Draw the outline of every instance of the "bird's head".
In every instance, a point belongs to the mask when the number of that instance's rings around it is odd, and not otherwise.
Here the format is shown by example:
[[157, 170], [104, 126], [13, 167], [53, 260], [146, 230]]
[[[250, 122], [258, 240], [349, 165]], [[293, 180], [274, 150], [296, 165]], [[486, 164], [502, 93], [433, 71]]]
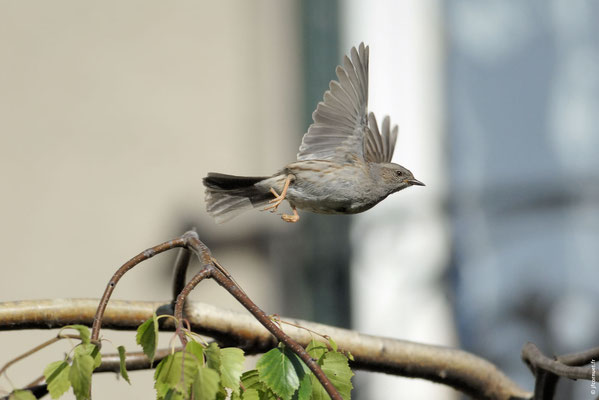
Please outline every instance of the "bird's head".
[[413, 185], [424, 186], [424, 184], [415, 178], [411, 171], [400, 165], [393, 163], [381, 163], [379, 173], [383, 184], [389, 194], [399, 191]]

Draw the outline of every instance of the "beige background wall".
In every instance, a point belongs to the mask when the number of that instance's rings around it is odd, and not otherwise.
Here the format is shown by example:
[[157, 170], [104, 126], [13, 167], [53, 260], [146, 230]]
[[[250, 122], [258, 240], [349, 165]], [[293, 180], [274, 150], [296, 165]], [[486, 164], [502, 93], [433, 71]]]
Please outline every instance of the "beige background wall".
[[[0, 301], [69, 297], [98, 297], [115, 268], [141, 250], [175, 236], [192, 223], [198, 224], [206, 242], [263, 229], [283, 229], [277, 218], [255, 214], [243, 216], [229, 225], [216, 226], [204, 212], [202, 177], [210, 170], [242, 174], [270, 174], [294, 158], [304, 126], [300, 122], [300, 94], [299, 11], [292, 2], [262, 1], [185, 2], [133, 1], [82, 2], [78, 1], [15, 1], [0, 3], [0, 229], [1, 255]], [[260, 304], [271, 307], [278, 297], [273, 279], [263, 279], [269, 271], [259, 251], [247, 247], [217, 255]], [[169, 299], [170, 285], [166, 282], [173, 256], [160, 256], [125, 278], [114, 294], [119, 299]], [[133, 388], [109, 375], [99, 378], [93, 390], [108, 390], [99, 398], [153, 398], [149, 373], [134, 373]], [[5, 360], [52, 336], [50, 331], [31, 331], [22, 333], [0, 332], [0, 362]], [[27, 364], [8, 371], [15, 385], [24, 385], [41, 373], [43, 364], [61, 357], [68, 345], [51, 348]], [[202, 285], [196, 298], [231, 308], [238, 307], [213, 284]], [[115, 343], [133, 347], [131, 334], [105, 332]], [[0, 378], [0, 389], [11, 389], [7, 381]]]

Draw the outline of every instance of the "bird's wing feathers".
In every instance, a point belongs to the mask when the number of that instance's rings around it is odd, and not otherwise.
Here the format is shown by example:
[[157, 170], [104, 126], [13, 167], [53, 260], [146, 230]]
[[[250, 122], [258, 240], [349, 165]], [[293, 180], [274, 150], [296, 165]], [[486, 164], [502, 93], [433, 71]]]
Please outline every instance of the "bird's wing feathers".
[[322, 101], [318, 105], [312, 116], [314, 121], [304, 136], [297, 156], [297, 160], [312, 160], [317, 159], [345, 162], [356, 157], [371, 162], [389, 162], [392, 156], [397, 132], [397, 126], [390, 131], [388, 117], [383, 121], [382, 134], [380, 134], [373, 114], [368, 115], [367, 107], [368, 101], [368, 81], [369, 47], [361, 43], [358, 49], [352, 48], [350, 52], [350, 57], [344, 56], [343, 65], [336, 68], [338, 81], [331, 81]]
[[367, 125], [368, 77], [368, 58], [369, 48], [362, 43], [358, 49], [352, 48], [350, 54], [351, 59], [345, 56], [342, 66], [338, 66], [336, 70], [338, 81], [330, 81], [329, 89], [325, 92], [323, 101], [319, 103], [312, 116], [314, 121], [304, 136], [297, 156], [298, 160], [309, 160], [318, 159], [340, 161], [346, 161], [348, 153], [357, 155], [362, 159], [364, 148], [363, 143], [364, 129]]
[[369, 127], [366, 129], [364, 141], [365, 153], [365, 160], [369, 162], [391, 162], [396, 142], [398, 131], [398, 126], [396, 125], [391, 128], [390, 124], [390, 120], [388, 116], [384, 117], [380, 132], [378, 126], [374, 113], [370, 113], [368, 119]]

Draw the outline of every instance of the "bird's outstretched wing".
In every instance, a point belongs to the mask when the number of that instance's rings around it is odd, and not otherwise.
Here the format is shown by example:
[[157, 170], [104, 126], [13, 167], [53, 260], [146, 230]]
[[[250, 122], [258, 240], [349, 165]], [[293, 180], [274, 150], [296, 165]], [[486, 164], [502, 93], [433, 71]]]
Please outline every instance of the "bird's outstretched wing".
[[297, 156], [297, 160], [329, 160], [343, 163], [357, 159], [373, 162], [389, 162], [392, 156], [397, 132], [397, 126], [390, 130], [389, 119], [384, 118], [381, 134], [372, 112], [369, 117], [367, 109], [368, 99], [368, 81], [369, 47], [361, 43], [358, 48], [351, 48], [350, 57], [344, 56], [343, 65], [336, 68], [338, 81], [331, 81], [322, 101], [318, 105], [312, 116], [314, 121], [304, 136]]
[[376, 119], [373, 113], [370, 113], [368, 119], [369, 127], [366, 131], [364, 140], [365, 154], [365, 160], [369, 162], [391, 162], [396, 142], [398, 131], [398, 126], [396, 125], [391, 128], [390, 119], [387, 115], [383, 120], [380, 132], [379, 130]]

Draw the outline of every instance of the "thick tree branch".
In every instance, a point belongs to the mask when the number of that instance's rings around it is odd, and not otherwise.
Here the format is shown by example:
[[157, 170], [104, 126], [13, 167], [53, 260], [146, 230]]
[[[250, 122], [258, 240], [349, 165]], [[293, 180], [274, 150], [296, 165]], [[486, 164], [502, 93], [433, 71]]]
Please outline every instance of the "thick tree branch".
[[[532, 394], [520, 388], [489, 362], [465, 351], [361, 334], [349, 330], [298, 320], [289, 321], [333, 338], [342, 350], [351, 352], [355, 360], [352, 364], [354, 368], [425, 379], [449, 385], [478, 399], [530, 399]], [[249, 353], [262, 353], [276, 346], [276, 340], [261, 324], [248, 314], [225, 310], [203, 303], [189, 302], [186, 308], [186, 316], [194, 331], [214, 338], [226, 346], [239, 346]], [[56, 328], [75, 323], [91, 325], [99, 300], [87, 299], [62, 299], [0, 303], [0, 330], [14, 330], [30, 328]], [[111, 300], [103, 317], [103, 327], [110, 329], [133, 330], [152, 315], [153, 311], [165, 303], [151, 302], [138, 302]], [[304, 347], [314, 337], [308, 331], [287, 325], [284, 332]], [[174, 330], [175, 326], [169, 321], [165, 321], [164, 329]]]

